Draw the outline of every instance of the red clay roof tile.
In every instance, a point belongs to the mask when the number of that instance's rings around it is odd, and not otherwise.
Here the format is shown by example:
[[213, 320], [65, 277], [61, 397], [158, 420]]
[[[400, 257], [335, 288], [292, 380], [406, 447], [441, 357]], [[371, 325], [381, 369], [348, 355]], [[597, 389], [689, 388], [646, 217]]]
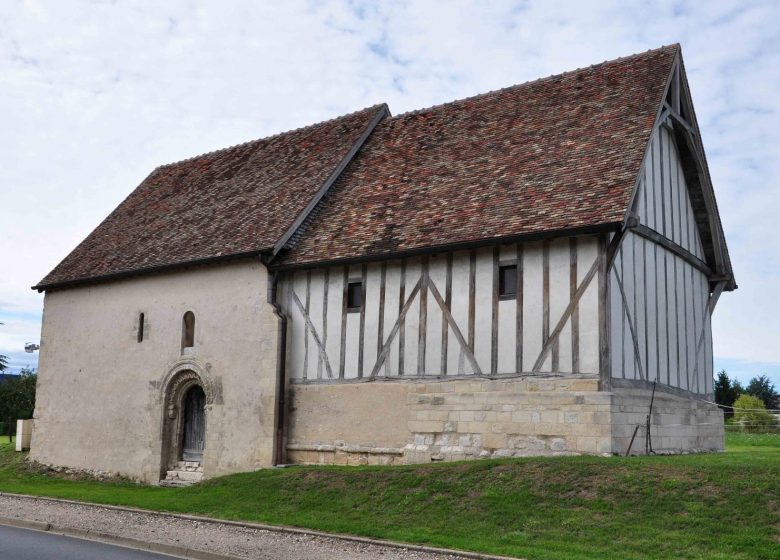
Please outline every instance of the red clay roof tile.
[[385, 105], [378, 105], [339, 118], [206, 154], [157, 168], [74, 250], [36, 287], [48, 287], [90, 279], [208, 259], [270, 250], [291, 225], [339, 163], [345, 157], [377, 113], [387, 110]]
[[[622, 222], [678, 45], [672, 46], [384, 120], [378, 126], [295, 237], [292, 249], [281, 254], [277, 265], [298, 266], [331, 260], [375, 257], [442, 246]], [[224, 257], [270, 251], [285, 233], [384, 106], [379, 105], [343, 117], [158, 168], [36, 287], [45, 288]]]
[[402, 253], [427, 248], [614, 223], [623, 220], [678, 46], [671, 46], [423, 110], [395, 116], [377, 125], [370, 139], [345, 170], [318, 209], [316, 218], [299, 236], [299, 243], [278, 262], [283, 266]]

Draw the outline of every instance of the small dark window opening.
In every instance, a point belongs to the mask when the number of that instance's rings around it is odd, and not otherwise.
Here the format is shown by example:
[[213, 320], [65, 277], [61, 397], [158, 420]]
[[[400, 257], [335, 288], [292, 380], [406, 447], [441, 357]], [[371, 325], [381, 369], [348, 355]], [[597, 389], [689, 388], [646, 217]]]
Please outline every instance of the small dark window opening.
[[512, 265], [499, 266], [499, 297], [503, 299], [513, 299], [517, 297], [517, 266], [513, 263]]
[[184, 315], [182, 321], [182, 349], [194, 347], [195, 319], [193, 312], [187, 311]]
[[348, 284], [347, 295], [347, 310], [350, 312], [357, 312], [361, 310], [362, 304], [362, 282], [351, 282]]
[[145, 314], [140, 312], [139, 316], [138, 329], [137, 338], [137, 342], [141, 343], [144, 339], [144, 326]]

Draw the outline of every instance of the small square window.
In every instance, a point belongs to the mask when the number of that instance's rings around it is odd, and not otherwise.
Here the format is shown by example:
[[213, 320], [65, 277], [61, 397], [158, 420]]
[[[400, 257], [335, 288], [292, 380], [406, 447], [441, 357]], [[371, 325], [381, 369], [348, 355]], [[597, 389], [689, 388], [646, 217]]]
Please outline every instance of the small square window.
[[517, 266], [513, 264], [511, 265], [499, 266], [499, 297], [503, 299], [514, 299], [517, 295]]
[[362, 304], [362, 282], [351, 282], [348, 284], [347, 295], [347, 310], [351, 312], [357, 312], [361, 310]]

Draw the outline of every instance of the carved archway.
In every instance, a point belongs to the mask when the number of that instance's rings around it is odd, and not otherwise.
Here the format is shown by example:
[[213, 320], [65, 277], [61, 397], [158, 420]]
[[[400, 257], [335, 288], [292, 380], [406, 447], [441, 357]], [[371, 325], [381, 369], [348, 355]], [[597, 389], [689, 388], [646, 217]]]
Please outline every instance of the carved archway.
[[208, 429], [208, 418], [211, 405], [221, 402], [221, 393], [219, 385], [209, 372], [207, 365], [202, 364], [194, 358], [184, 358], [173, 364], [165, 376], [161, 384], [163, 409], [162, 430], [161, 469], [160, 473], [161, 477], [181, 459], [182, 449], [182, 437], [184, 429], [184, 399], [189, 390], [195, 386], [201, 387], [205, 395], [205, 401], [206, 429]]

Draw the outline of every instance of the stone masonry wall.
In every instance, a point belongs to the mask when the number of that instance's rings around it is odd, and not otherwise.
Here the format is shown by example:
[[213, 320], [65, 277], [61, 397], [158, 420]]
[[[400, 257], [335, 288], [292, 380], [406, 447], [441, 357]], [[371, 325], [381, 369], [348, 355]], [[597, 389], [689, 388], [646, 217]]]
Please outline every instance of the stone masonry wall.
[[[292, 417], [288, 437], [288, 463], [378, 464], [411, 463], [489, 457], [578, 454], [582, 453], [603, 454], [611, 452], [611, 394], [598, 392], [598, 379], [594, 376], [566, 376], [499, 379], [465, 378], [454, 380], [409, 380], [346, 384], [295, 384], [291, 386]], [[355, 418], [353, 411], [358, 402], [363, 414]], [[311, 405], [328, 401], [327, 409]], [[376, 403], [378, 408], [366, 407], [367, 403]]]
[[[723, 413], [717, 406], [704, 402], [700, 396], [694, 396], [659, 385], [656, 389], [653, 405], [650, 430], [652, 447], [656, 453], [706, 452], [724, 451], [724, 424]], [[613, 386], [612, 401], [612, 412], [613, 452], [623, 455], [627, 450], [636, 425], [640, 426], [631, 449], [631, 454], [645, 454], [646, 420], [652, 395], [652, 388], [650, 383], [643, 387], [638, 383], [624, 383], [625, 387]]]

